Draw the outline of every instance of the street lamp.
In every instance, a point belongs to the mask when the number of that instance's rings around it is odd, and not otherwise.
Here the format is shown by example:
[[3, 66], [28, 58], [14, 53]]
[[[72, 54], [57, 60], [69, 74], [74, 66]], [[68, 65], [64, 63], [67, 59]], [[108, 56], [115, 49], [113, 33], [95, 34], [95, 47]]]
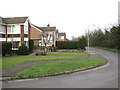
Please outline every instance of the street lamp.
[[89, 27], [91, 26], [95, 26], [93, 23], [92, 25], [88, 25], [88, 29], [87, 33], [88, 37], [88, 54], [89, 52], [89, 47], [90, 43], [89, 32]]

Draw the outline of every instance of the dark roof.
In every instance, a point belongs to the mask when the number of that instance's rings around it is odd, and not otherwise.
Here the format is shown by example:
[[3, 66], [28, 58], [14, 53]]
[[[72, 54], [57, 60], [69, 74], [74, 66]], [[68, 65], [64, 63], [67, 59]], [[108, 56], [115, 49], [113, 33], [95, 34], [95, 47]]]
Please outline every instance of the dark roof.
[[57, 33], [60, 35], [66, 35], [66, 33]]
[[56, 29], [56, 27], [39, 27], [41, 30], [46, 31], [55, 31]]
[[5, 23], [8, 24], [14, 24], [25, 23], [25, 22], [28, 17], [12, 17], [8, 18], [2, 18]]
[[33, 24], [32, 25], [39, 29], [43, 31], [55, 31], [56, 29], [56, 27], [39, 27]]

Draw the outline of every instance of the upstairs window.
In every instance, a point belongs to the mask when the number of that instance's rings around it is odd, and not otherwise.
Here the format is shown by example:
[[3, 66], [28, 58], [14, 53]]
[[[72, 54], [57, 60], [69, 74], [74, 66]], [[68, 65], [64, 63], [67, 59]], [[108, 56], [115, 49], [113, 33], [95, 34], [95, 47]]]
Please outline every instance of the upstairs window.
[[7, 26], [7, 33], [11, 33], [11, 26]]
[[2, 26], [0, 29], [1, 34], [2, 33], [5, 33], [6, 29], [6, 26]]
[[24, 26], [24, 33], [27, 34], [28, 34], [28, 27], [26, 26]]

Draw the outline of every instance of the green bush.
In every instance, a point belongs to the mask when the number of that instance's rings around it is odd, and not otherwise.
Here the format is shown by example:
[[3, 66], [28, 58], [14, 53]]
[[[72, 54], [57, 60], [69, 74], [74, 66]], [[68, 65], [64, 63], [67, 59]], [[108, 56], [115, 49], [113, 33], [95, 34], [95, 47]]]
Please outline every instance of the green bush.
[[78, 45], [79, 42], [77, 41], [57, 41], [56, 44], [57, 48], [60, 49], [75, 49], [79, 48]]
[[32, 52], [33, 52], [34, 43], [33, 40], [29, 40], [29, 51]]
[[28, 55], [29, 53], [29, 49], [27, 48], [28, 47], [23, 44], [24, 45], [20, 46], [17, 53], [19, 54], [17, 55]]
[[78, 46], [79, 46], [80, 49], [85, 50], [85, 48], [87, 45], [87, 41], [85, 37], [83, 36], [77, 39], [80, 39], [78, 40], [79, 42]]
[[38, 52], [34, 55], [39, 56], [46, 56], [47, 55], [46, 52]]
[[5, 56], [8, 52], [9, 54], [12, 48], [12, 43], [10, 42], [6, 43], [8, 42], [4, 43], [2, 43], [2, 55]]

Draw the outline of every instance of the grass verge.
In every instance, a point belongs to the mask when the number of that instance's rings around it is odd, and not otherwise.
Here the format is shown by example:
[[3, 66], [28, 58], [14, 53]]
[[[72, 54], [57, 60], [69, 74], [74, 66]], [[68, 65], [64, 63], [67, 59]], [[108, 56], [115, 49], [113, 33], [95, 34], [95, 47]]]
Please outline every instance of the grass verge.
[[96, 66], [106, 63], [106, 60], [103, 58], [98, 58], [94, 59], [83, 60], [69, 61], [62, 61], [48, 62], [40, 63], [24, 70], [20, 72], [15, 76], [19, 77], [26, 76], [43, 75], [48, 74], [53, 74], [55, 73], [68, 71], [73, 70], [84, 68], [88, 68], [92, 66]]
[[2, 60], [2, 69], [4, 69], [15, 65], [26, 61], [42, 60], [59, 59], [63, 59], [76, 58], [83, 58], [88, 57], [88, 54], [86, 53], [64, 53], [56, 52], [54, 53], [47, 53], [47, 56], [11, 56], [3, 57]]
[[120, 50], [114, 48], [110, 48], [98, 46], [90, 46], [93, 47], [103, 49], [111, 51], [116, 52], [120, 51]]

